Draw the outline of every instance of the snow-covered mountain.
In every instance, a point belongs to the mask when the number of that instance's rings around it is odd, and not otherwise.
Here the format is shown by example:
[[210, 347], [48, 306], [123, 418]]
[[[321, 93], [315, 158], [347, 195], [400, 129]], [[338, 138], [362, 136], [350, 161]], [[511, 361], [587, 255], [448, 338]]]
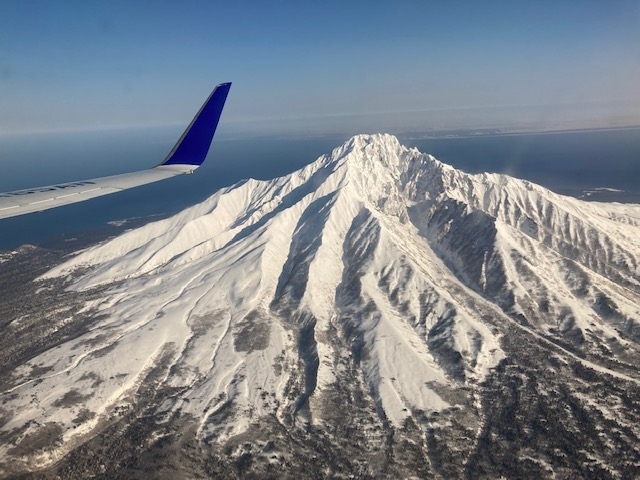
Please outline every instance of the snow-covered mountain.
[[[640, 473], [640, 206], [588, 203], [555, 194], [529, 182], [497, 174], [469, 175], [401, 144], [392, 135], [360, 135], [299, 171], [270, 181], [248, 180], [225, 189], [173, 217], [138, 228], [78, 254], [41, 276], [33, 295], [48, 299], [48, 311], [38, 319], [50, 324], [29, 355], [18, 356], [2, 383], [0, 460], [5, 473], [44, 467], [62, 459], [54, 471], [111, 475], [127, 472], [213, 476], [327, 475], [402, 476], [585, 475], [613, 477]], [[22, 343], [34, 318], [18, 317], [9, 326]]]

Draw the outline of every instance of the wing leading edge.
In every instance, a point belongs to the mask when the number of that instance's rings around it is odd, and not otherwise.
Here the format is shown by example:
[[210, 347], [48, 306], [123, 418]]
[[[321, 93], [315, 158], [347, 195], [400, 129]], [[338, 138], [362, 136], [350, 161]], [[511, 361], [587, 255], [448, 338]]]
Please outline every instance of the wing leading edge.
[[210, 146], [232, 83], [224, 83], [215, 87], [213, 91], [163, 162], [153, 168], [140, 171], [93, 179], [3, 193], [0, 193], [0, 219], [36, 212], [105, 195], [184, 174], [191, 173], [204, 162]]

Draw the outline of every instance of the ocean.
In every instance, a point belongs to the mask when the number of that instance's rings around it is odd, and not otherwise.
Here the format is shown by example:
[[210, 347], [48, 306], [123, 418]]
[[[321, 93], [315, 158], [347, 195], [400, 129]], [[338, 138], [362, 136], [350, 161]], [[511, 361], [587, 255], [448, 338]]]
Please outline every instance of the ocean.
[[[308, 138], [266, 137], [233, 137], [221, 131], [214, 141], [207, 162], [193, 175], [183, 176], [77, 204], [30, 215], [0, 220], [0, 251], [12, 250], [23, 244], [45, 245], [52, 242], [67, 241], [90, 232], [100, 232], [112, 222], [135, 218], [140, 222], [173, 214], [208, 197], [218, 189], [246, 178], [267, 179], [286, 174], [304, 166], [343, 143], [348, 136], [332, 135]], [[533, 181], [560, 193], [607, 201], [631, 201], [640, 203], [640, 128], [626, 129], [524, 134], [483, 135], [463, 137], [431, 138], [423, 134], [398, 134], [401, 143], [432, 154], [442, 161], [468, 172], [498, 172]], [[0, 192], [109, 175], [146, 168], [161, 162], [180, 134], [180, 128], [163, 128], [101, 132], [0, 136]]]

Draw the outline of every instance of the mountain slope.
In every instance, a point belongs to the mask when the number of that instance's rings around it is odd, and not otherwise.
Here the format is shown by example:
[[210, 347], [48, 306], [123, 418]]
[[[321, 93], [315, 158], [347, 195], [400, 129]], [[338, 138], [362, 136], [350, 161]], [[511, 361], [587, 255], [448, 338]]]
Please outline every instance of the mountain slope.
[[[150, 452], [172, 450], [168, 464], [187, 475], [266, 475], [273, 470], [295, 475], [312, 470], [333, 475], [409, 476], [518, 475], [519, 470], [541, 474], [623, 475], [635, 469], [640, 456], [638, 348], [640, 311], [640, 206], [586, 203], [557, 195], [529, 182], [494, 174], [469, 175], [398, 143], [391, 135], [361, 135], [292, 175], [268, 181], [249, 180], [220, 191], [205, 201], [170, 218], [131, 231], [77, 255], [42, 276], [43, 292], [66, 276], [70, 290], [86, 301], [59, 325], [85, 315], [91, 319], [84, 328], [12, 369], [3, 386], [3, 457], [23, 469], [47, 465], [70, 453], [58, 468], [75, 468], [82, 448], [95, 452], [97, 438], [108, 456], [116, 456], [113, 437], [138, 451], [125, 467], [140, 472], [151, 467]], [[184, 439], [201, 452], [190, 459], [181, 446]], [[580, 453], [568, 450], [588, 438]], [[592, 393], [605, 385], [609, 398]]]

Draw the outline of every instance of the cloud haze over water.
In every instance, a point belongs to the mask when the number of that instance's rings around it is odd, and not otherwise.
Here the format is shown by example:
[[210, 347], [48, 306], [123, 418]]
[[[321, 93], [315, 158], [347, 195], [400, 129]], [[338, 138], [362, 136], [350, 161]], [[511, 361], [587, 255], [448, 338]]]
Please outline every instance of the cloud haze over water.
[[185, 123], [216, 82], [234, 81], [225, 121], [243, 131], [355, 132], [377, 130], [475, 128], [590, 128], [640, 124], [640, 8], [638, 2], [457, 2], [452, 5], [408, 0], [397, 2], [323, 2], [316, 4], [286, 0], [281, 2], [186, 2], [179, 7], [165, 2], [4, 2], [0, 10], [0, 133], [161, 125]]

